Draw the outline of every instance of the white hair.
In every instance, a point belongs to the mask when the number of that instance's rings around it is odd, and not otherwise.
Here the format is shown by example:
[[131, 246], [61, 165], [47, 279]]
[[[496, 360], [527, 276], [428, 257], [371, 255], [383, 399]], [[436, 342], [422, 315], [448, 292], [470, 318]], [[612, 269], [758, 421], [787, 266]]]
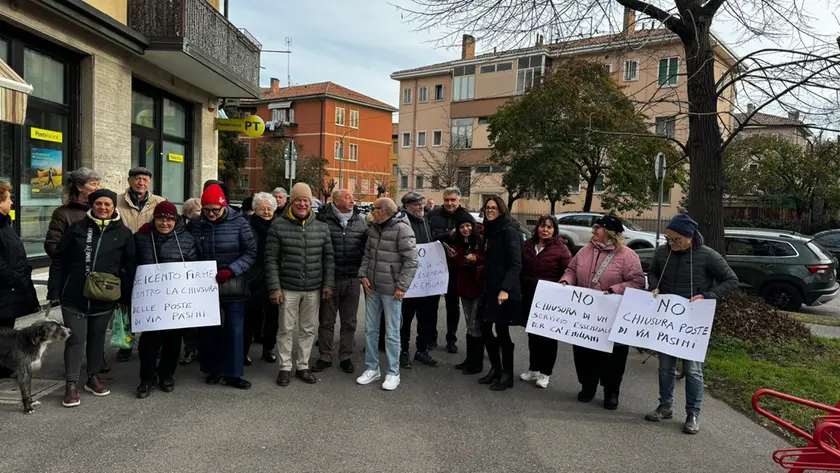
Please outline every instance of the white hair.
[[460, 199], [461, 197], [461, 192], [459, 188], [457, 187], [448, 187], [444, 189], [442, 194], [445, 196], [448, 195], [454, 195], [458, 198]]
[[272, 212], [276, 211], [277, 205], [276, 199], [273, 196], [273, 195], [266, 192], [260, 192], [253, 195], [252, 200], [252, 207], [255, 211], [259, 204], [263, 202], [270, 204]]
[[280, 193], [284, 195], [288, 195], [288, 193], [284, 188], [280, 187], [276, 187], [272, 192], [272, 194], [275, 194]]
[[182, 208], [182, 215], [192, 215], [197, 210], [201, 208], [200, 199], [196, 198], [191, 198], [183, 203]]

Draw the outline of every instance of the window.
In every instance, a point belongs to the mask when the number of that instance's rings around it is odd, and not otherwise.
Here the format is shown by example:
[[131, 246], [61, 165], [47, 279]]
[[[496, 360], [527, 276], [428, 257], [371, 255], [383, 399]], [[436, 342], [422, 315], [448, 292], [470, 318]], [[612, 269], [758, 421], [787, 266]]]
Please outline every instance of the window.
[[603, 71], [608, 75], [611, 75], [612, 71], [612, 64], [610, 63], [606, 63], [602, 64]]
[[393, 164], [395, 165], [392, 165], [392, 172], [394, 176], [400, 175], [399, 174], [399, 167], [397, 164]]
[[412, 89], [407, 88], [403, 90], [403, 104], [411, 104], [412, 102]]
[[362, 186], [360, 191], [364, 194], [371, 193], [371, 180], [367, 178], [363, 179], [362, 180]]
[[250, 178], [249, 174], [240, 174], [239, 185], [239, 189], [250, 189]]
[[32, 96], [52, 102], [62, 104], [67, 103], [65, 95], [65, 72], [66, 64], [28, 48], [24, 48], [24, 71], [23, 78], [33, 86]]
[[348, 189], [355, 193], [356, 192], [358, 192], [357, 183], [357, 177], [353, 176], [349, 176], [351, 177], [348, 177]]
[[418, 102], [421, 103], [426, 103], [427, 101], [427, 87], [422, 87], [418, 89]]
[[542, 56], [531, 56], [533, 57], [519, 59], [518, 64], [516, 91], [517, 94], [522, 94], [530, 88], [539, 83], [542, 72]]
[[454, 69], [453, 92], [453, 100], [468, 100], [474, 98], [475, 90], [475, 65], [469, 66], [459, 66]]
[[485, 165], [483, 166], [478, 166], [474, 169], [476, 173], [500, 173], [505, 172], [505, 168], [502, 166], [495, 166]]
[[452, 120], [452, 129], [451, 133], [452, 139], [452, 147], [462, 149], [472, 147], [472, 141], [473, 121], [470, 117], [465, 119], [458, 119]]
[[480, 71], [481, 74], [491, 73], [496, 72], [496, 66], [494, 63], [493, 65], [489, 65], [481, 66]]
[[358, 161], [358, 144], [349, 144], [349, 158], [347, 158], [351, 161]]
[[628, 60], [624, 62], [624, 81], [639, 81], [639, 61], [635, 60]]
[[403, 132], [402, 135], [402, 147], [405, 148], [410, 148], [411, 146], [411, 133], [409, 132]]
[[342, 158], [341, 153], [341, 142], [339, 141], [335, 141], [335, 145], [334, 156], [335, 159], [340, 159]]
[[442, 145], [442, 130], [434, 130], [433, 133], [433, 145], [431, 146], [438, 147]]
[[483, 117], [478, 117], [478, 125], [488, 125], [489, 123], [489, 117], [485, 117], [487, 116]]
[[663, 188], [662, 201], [663, 205], [670, 205], [671, 203], [671, 194], [672, 188]]
[[294, 118], [294, 113], [292, 109], [272, 109], [272, 121], [282, 124], [287, 124], [293, 122]]
[[393, 147], [392, 153], [397, 154], [398, 152], [398, 144], [399, 144], [398, 140], [394, 140], [393, 145], [392, 143]]
[[571, 185], [569, 189], [569, 193], [573, 195], [580, 195], [582, 187], [580, 183], [579, 183], [575, 186], [576, 185]]
[[431, 179], [431, 188], [434, 190], [440, 190], [441, 186], [440, 185], [440, 177], [438, 176], [433, 176]]
[[339, 125], [344, 126], [345, 124], [345, 112], [344, 108], [336, 108], [335, 114], [336, 118], [335, 121], [336, 125]]
[[672, 116], [666, 117], [656, 117], [655, 130], [655, 134], [671, 138], [675, 138], [675, 127], [676, 117]]
[[814, 240], [820, 245], [824, 247], [829, 248], [840, 247], [840, 232], [829, 232], [818, 236]]
[[593, 193], [596, 194], [600, 194], [604, 192], [605, 185], [604, 184], [604, 179], [603, 175], [599, 175], [594, 185], [594, 188]]
[[677, 57], [671, 58], [661, 59], [659, 63], [659, 86], [665, 86], [676, 85], [677, 81], [679, 66], [679, 58]]
[[417, 135], [417, 139], [416, 146], [419, 147], [425, 147], [426, 145], [426, 132], [424, 131], [418, 131]]
[[444, 85], [442, 84], [439, 84], [435, 85], [435, 99], [436, 101], [440, 101], [444, 100]]
[[593, 224], [593, 217], [588, 215], [572, 215], [563, 217], [558, 220], [558, 225], [566, 225], [584, 227], [591, 227]]
[[752, 238], [730, 237], [726, 237], [726, 250], [728, 256], [746, 256], [769, 257], [786, 257], [797, 256], [797, 253], [789, 243]]
[[358, 129], [359, 127], [359, 111], [357, 110], [351, 110], [350, 113], [350, 127]]
[[512, 64], [513, 63], [509, 62], [507, 63], [497, 64], [496, 67], [496, 72], [498, 72], [512, 70]]
[[409, 176], [407, 175], [401, 175], [400, 178], [400, 187], [403, 191], [404, 190], [408, 189], [409, 185]]
[[471, 169], [468, 167], [458, 168], [457, 175], [457, 185], [461, 192], [462, 197], [466, 197], [470, 196], [471, 180]]
[[423, 189], [424, 183], [424, 179], [422, 175], [416, 175], [415, 178], [415, 188], [418, 189]]

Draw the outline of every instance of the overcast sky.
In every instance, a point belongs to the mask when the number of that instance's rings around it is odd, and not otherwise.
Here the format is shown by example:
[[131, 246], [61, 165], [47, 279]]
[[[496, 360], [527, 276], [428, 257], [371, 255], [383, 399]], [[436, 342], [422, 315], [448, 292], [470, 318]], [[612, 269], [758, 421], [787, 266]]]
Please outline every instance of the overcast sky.
[[[292, 37], [290, 73], [293, 84], [331, 81], [396, 106], [399, 98], [399, 84], [388, 76], [395, 71], [458, 58], [460, 51], [439, 49], [429, 42], [440, 35], [433, 32], [414, 32], [414, 26], [403, 22], [397, 9], [388, 3], [408, 4], [407, 0], [321, 0], [317, 2], [292, 2], [280, 0], [231, 1], [230, 16], [236, 27], [247, 28], [263, 45], [264, 49], [286, 49], [285, 38]], [[263, 53], [262, 57], [261, 86], [268, 86], [271, 77], [279, 78], [283, 87], [287, 85], [287, 55]], [[803, 0], [808, 10], [820, 19], [820, 29], [827, 33], [840, 31], [837, 21], [827, 10], [827, 0]], [[721, 22], [716, 24], [714, 32], [741, 56], [762, 45], [758, 42], [744, 43], [732, 33], [731, 25]], [[492, 46], [478, 42], [478, 52], [489, 50]]]

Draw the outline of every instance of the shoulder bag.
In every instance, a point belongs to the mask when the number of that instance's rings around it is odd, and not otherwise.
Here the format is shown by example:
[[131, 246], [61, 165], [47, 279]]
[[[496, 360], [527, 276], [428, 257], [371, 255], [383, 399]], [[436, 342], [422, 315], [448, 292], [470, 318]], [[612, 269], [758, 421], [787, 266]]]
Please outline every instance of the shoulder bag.
[[99, 272], [95, 272], [95, 265], [102, 239], [101, 235], [95, 249], [92, 264], [90, 261], [90, 257], [92, 249], [92, 243], [93, 229], [89, 227], [85, 245], [86, 271], [86, 279], [83, 292], [84, 297], [90, 300], [115, 302], [119, 300], [121, 295], [121, 280], [118, 276], [107, 273]]

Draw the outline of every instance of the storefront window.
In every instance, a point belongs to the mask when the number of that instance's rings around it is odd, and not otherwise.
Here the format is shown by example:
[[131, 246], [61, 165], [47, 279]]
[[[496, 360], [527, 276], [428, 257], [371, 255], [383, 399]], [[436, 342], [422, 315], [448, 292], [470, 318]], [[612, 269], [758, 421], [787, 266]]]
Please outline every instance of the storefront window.
[[33, 86], [32, 96], [53, 102], [62, 104], [66, 103], [65, 94], [65, 64], [30, 49], [24, 47], [24, 71], [23, 78]]
[[0, 122], [0, 181], [1, 181], [11, 184], [13, 179], [14, 162], [13, 149], [14, 126], [10, 123]]
[[185, 138], [186, 124], [186, 113], [183, 105], [168, 99], [164, 99], [163, 110], [164, 133], [181, 138]]
[[184, 145], [167, 141], [163, 141], [163, 155], [162, 160], [163, 166], [163, 175], [164, 179], [163, 184], [162, 197], [174, 203], [179, 204], [183, 203], [185, 192], [184, 188], [185, 178], [185, 157], [186, 149]]
[[[155, 142], [151, 140], [143, 140], [142, 138], [136, 137], [132, 137], [132, 168], [136, 167], [143, 166], [149, 169], [154, 173], [156, 156], [155, 151]], [[141, 156], [145, 156], [145, 161], [141, 160]], [[146, 150], [141, 152], [141, 149]]]
[[135, 91], [132, 91], [132, 123], [150, 128], [155, 128], [155, 99]]
[[0, 39], [0, 60], [5, 61], [3, 62], [8, 62], [8, 43], [6, 40]]

